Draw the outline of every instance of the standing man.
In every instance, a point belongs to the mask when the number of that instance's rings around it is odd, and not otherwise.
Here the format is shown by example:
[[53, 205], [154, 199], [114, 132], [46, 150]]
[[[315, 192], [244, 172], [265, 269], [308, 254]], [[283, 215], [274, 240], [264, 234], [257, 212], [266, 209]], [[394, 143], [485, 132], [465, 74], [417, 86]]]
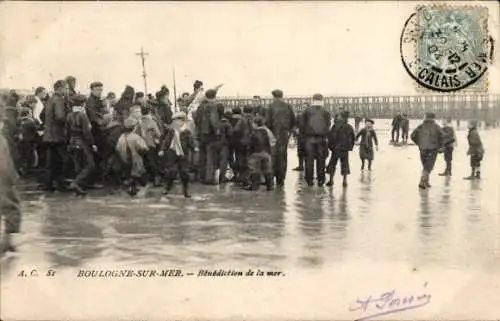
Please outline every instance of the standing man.
[[45, 127], [44, 131], [43, 142], [47, 144], [47, 158], [46, 162], [47, 176], [45, 182], [44, 189], [51, 192], [55, 189], [53, 184], [56, 182], [58, 188], [62, 188], [64, 175], [66, 173], [65, 169], [68, 163], [68, 156], [66, 148], [66, 140], [65, 129], [67, 113], [67, 109], [65, 104], [68, 93], [68, 84], [62, 80], [58, 80], [54, 85], [54, 93], [47, 105], [45, 115]]
[[99, 151], [99, 154], [95, 153], [95, 163], [99, 174], [102, 174], [103, 165], [103, 160], [102, 155], [107, 154], [105, 150], [106, 144], [106, 139], [104, 134], [105, 124], [104, 116], [107, 111], [104, 101], [102, 100], [103, 86], [102, 82], [92, 82], [90, 85], [90, 95], [86, 103], [86, 112], [92, 128], [91, 131], [94, 143]]
[[155, 109], [156, 109], [154, 113], [158, 119], [162, 121], [163, 126], [172, 124], [172, 119], [173, 111], [172, 113], [171, 103], [169, 99], [169, 92], [167, 88], [166, 90], [157, 92], [156, 94], [157, 102]]
[[216, 102], [216, 90], [208, 90], [206, 93], [206, 100], [198, 107], [194, 116], [196, 123], [196, 131], [198, 135], [200, 157], [199, 155], [200, 171], [200, 178], [203, 183], [209, 185], [216, 185], [215, 178], [216, 163], [217, 157], [217, 152], [216, 148], [220, 133], [220, 120]]
[[353, 149], [355, 142], [355, 135], [353, 127], [348, 123], [349, 111], [343, 111], [335, 120], [333, 125], [328, 135], [328, 145], [332, 152], [332, 153], [327, 170], [330, 176], [327, 186], [332, 186], [335, 180], [333, 180], [337, 164], [340, 160], [341, 174], [343, 177], [343, 187], [347, 187], [347, 177], [350, 173], [349, 158], [349, 152]]
[[402, 119], [401, 112], [398, 111], [395, 117], [394, 117], [391, 126], [392, 124], [391, 138], [391, 142], [396, 143], [400, 142], [399, 141], [400, 130], [401, 124]]
[[439, 176], [452, 176], [452, 161], [454, 148], [456, 145], [456, 136], [454, 128], [452, 126], [452, 121], [450, 117], [444, 121], [444, 125], [442, 129], [443, 130], [444, 146], [443, 151], [444, 155], [444, 159], [446, 163], [446, 167], [443, 173], [440, 173]]
[[76, 78], [73, 76], [67, 76], [65, 80], [68, 86], [68, 96], [71, 97], [77, 94], [76, 87]]
[[435, 121], [435, 113], [426, 113], [424, 122], [413, 131], [410, 138], [419, 147], [420, 153], [420, 157], [423, 168], [419, 185], [418, 185], [420, 189], [425, 189], [430, 188], [429, 177], [434, 167], [438, 152], [438, 151], [443, 145], [443, 132], [440, 127]]
[[306, 155], [305, 166], [305, 179], [308, 185], [309, 186], [313, 186], [313, 180], [314, 164], [316, 160], [316, 177], [318, 186], [321, 187], [325, 184], [325, 163], [327, 155], [327, 135], [329, 131], [331, 122], [331, 116], [324, 106], [323, 96], [320, 94], [315, 94], [312, 99], [312, 104], [304, 112], [302, 116], [303, 117], [305, 140], [305, 151]]
[[287, 162], [287, 151], [289, 138], [295, 124], [295, 115], [292, 106], [283, 100], [283, 91], [278, 89], [272, 91], [273, 101], [269, 107], [267, 114], [267, 126], [273, 133], [277, 140], [275, 148], [275, 157], [273, 161], [274, 171], [274, 176], [276, 179], [276, 183], [277, 187], [283, 187], [286, 176]]
[[252, 105], [253, 111], [255, 116], [260, 116], [264, 118], [265, 121], [267, 117], [267, 109], [263, 104], [262, 106], [261, 97], [256, 95], [252, 97]]
[[68, 84], [68, 93], [66, 96], [65, 104], [66, 110], [67, 115], [71, 112], [72, 108], [72, 98], [78, 93], [76, 90], [76, 79], [75, 77], [70, 75], [66, 77], [64, 81]]
[[91, 124], [84, 106], [87, 99], [84, 95], [76, 94], [72, 100], [73, 106], [72, 111], [68, 116], [66, 122], [66, 132], [68, 144], [68, 148], [75, 168], [76, 176], [69, 188], [73, 190], [80, 196], [86, 193], [84, 189], [89, 184], [89, 180], [95, 168], [94, 152], [98, 152], [98, 148], [94, 143], [94, 137], [92, 133], [93, 126]]

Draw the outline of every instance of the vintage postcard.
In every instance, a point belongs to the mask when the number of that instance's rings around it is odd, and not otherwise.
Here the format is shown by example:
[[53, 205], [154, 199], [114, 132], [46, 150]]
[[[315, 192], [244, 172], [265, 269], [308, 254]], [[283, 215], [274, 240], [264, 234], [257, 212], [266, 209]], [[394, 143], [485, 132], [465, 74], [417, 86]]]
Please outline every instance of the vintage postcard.
[[179, 2], [7, 1], [0, 3], [0, 319], [5, 321], [50, 320], [500, 320], [500, 91], [500, 7], [497, 1], [383, 1]]

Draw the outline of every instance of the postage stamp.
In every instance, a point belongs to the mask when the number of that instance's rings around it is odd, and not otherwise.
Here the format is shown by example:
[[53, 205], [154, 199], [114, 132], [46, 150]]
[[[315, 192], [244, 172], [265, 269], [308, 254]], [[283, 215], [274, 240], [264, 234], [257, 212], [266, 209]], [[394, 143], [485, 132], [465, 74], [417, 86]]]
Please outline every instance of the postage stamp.
[[413, 14], [407, 19], [402, 32], [400, 40], [401, 59], [404, 67], [408, 73], [416, 82], [419, 91], [433, 90], [431, 91], [451, 92], [460, 90], [475, 91], [486, 91], [488, 87], [487, 70], [493, 55], [493, 40], [488, 34], [488, 8], [477, 6], [463, 6], [431, 5], [429, 6], [418, 6]]

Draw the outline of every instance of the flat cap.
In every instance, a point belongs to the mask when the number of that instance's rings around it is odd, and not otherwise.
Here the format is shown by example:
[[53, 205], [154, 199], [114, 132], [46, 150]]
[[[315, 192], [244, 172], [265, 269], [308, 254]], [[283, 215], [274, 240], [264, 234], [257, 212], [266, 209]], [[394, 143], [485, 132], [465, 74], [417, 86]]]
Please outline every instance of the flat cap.
[[72, 96], [71, 100], [73, 105], [76, 106], [80, 106], [84, 104], [87, 100], [87, 97], [85, 95], [79, 94], [75, 94], [77, 95]]
[[90, 85], [90, 89], [94, 89], [96, 87], [101, 87], [104, 85], [100, 82], [96, 81], [97, 82], [92, 82]]

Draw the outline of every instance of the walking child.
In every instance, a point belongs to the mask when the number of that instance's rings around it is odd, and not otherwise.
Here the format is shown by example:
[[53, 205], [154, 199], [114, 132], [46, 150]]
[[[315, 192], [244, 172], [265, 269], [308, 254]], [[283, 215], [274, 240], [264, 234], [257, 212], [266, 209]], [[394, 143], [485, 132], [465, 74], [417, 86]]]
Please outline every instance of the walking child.
[[33, 117], [31, 109], [24, 106], [21, 110], [21, 117], [18, 124], [19, 130], [19, 143], [20, 159], [21, 163], [20, 166], [20, 170], [21, 174], [25, 174], [30, 168], [34, 167], [37, 162], [36, 145], [39, 125]]
[[374, 144], [378, 152], [378, 141], [376, 133], [374, 129], [373, 130], [374, 121], [368, 118], [365, 122], [365, 128], [361, 129], [357, 135], [356, 134], [355, 141], [361, 138], [359, 149], [359, 153], [362, 164], [361, 170], [363, 171], [365, 167], [365, 162], [368, 161], [368, 169], [370, 172], [372, 168], [372, 164], [374, 157]]
[[451, 124], [453, 123], [450, 117], [444, 121], [442, 129], [443, 130], [443, 134], [444, 146], [442, 150], [444, 155], [444, 158], [446, 165], [444, 172], [439, 174], [439, 176], [452, 176], [452, 161], [454, 148], [456, 145], [456, 136], [455, 131]]
[[171, 190], [178, 173], [182, 183], [183, 193], [186, 198], [190, 198], [191, 196], [189, 192], [189, 175], [190, 165], [188, 156], [190, 151], [193, 152], [195, 147], [193, 137], [190, 131], [186, 125], [187, 119], [187, 115], [183, 112], [175, 112], [172, 117], [172, 122], [171, 126], [167, 128], [163, 139], [160, 146], [160, 150], [158, 154], [164, 162], [166, 170], [166, 184], [163, 194], [167, 195]]
[[471, 175], [463, 179], [469, 180], [476, 179], [480, 179], [480, 166], [485, 152], [477, 127], [477, 121], [469, 121], [468, 125], [469, 129], [468, 136], [467, 136], [469, 147], [467, 153], [470, 157]]
[[251, 135], [249, 149], [250, 155], [248, 160], [250, 177], [250, 183], [247, 189], [250, 190], [258, 190], [263, 175], [268, 192], [273, 189], [273, 171], [271, 154], [272, 150], [276, 143], [276, 139], [272, 133], [264, 124], [264, 120], [261, 116], [257, 116], [253, 121], [254, 128]]

